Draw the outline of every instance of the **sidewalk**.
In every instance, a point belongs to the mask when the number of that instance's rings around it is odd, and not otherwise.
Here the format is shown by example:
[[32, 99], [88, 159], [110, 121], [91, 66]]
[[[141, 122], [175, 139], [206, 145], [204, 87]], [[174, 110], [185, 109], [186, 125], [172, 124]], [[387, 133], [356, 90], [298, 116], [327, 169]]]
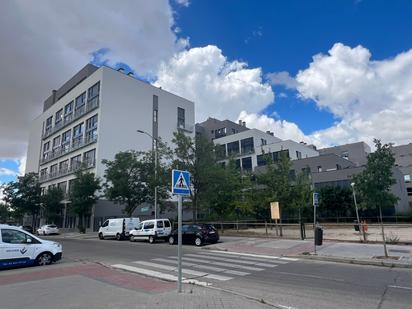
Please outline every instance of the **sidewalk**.
[[313, 240], [287, 240], [254, 238], [232, 239], [228, 238], [228, 241], [205, 247], [204, 249], [229, 251], [243, 253], [265, 255], [294, 257], [337, 262], [394, 267], [405, 267], [412, 268], [412, 246], [391, 245], [387, 245], [389, 258], [383, 258], [384, 253], [382, 244], [373, 244], [351, 243], [328, 241], [324, 242], [322, 246], [317, 246], [315, 256]]

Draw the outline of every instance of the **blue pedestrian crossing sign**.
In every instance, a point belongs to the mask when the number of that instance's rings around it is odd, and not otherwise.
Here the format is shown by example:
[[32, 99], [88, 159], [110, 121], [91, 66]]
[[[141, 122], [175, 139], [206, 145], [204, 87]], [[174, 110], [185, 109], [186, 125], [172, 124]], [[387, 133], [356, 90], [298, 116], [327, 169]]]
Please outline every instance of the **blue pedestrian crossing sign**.
[[190, 195], [190, 173], [187, 171], [176, 170], [172, 170], [172, 194], [177, 195]]

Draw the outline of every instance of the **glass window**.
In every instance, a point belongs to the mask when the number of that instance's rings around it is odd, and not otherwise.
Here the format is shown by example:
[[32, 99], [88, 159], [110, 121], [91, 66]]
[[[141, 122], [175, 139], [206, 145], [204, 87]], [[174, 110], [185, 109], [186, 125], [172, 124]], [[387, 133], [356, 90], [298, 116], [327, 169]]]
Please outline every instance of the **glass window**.
[[296, 179], [296, 174], [295, 170], [291, 169], [289, 172], [289, 178], [291, 181], [295, 181]]
[[99, 96], [100, 84], [100, 82], [97, 82], [97, 83], [88, 89], [88, 101], [90, 101], [94, 98], [98, 96]]
[[301, 159], [302, 157], [302, 156], [301, 152], [297, 151], [296, 150], [296, 155], [297, 159]]
[[239, 153], [239, 142], [237, 141], [229, 143], [227, 145], [227, 151], [229, 156], [232, 155], [240, 154]]
[[240, 141], [241, 143], [241, 153], [244, 154], [252, 153], [254, 150], [254, 142], [252, 137], [246, 139], [244, 139]]
[[86, 92], [83, 93], [75, 99], [75, 110], [77, 110], [81, 108], [85, 105], [86, 97]]
[[258, 166], [262, 166], [267, 165], [268, 161], [270, 158], [270, 154], [262, 154], [257, 156], [257, 164]]
[[71, 130], [69, 130], [65, 132], [62, 135], [62, 144], [65, 144], [70, 142], [71, 134]]
[[97, 114], [95, 115], [90, 118], [86, 120], [86, 131], [92, 130], [96, 128], [97, 128], [98, 115]]
[[59, 163], [59, 170], [62, 172], [67, 172], [69, 167], [69, 161], [68, 159]]
[[216, 155], [218, 159], [222, 159], [225, 158], [226, 154], [226, 149], [225, 145], [221, 145], [217, 144], [215, 150], [216, 148]]
[[144, 223], [144, 229], [153, 229], [154, 227], [154, 222], [151, 221], [149, 222]]
[[106, 220], [102, 225], [102, 227], [107, 227], [109, 223], [109, 220]]
[[261, 145], [267, 145], [267, 141], [265, 139], [261, 139]]
[[73, 107], [73, 101], [71, 102], [66, 105], [65, 104], [64, 111], [64, 120], [65, 122], [70, 121], [72, 117]]
[[76, 170], [76, 169], [80, 168], [81, 164], [81, 155], [77, 155], [77, 156], [71, 158], [70, 161], [71, 168], [72, 170]]
[[76, 138], [82, 135], [83, 131], [83, 123], [80, 123], [80, 124], [74, 127], [73, 132], [73, 138]]
[[185, 110], [182, 108], [178, 107], [177, 110], [177, 115], [178, 127], [181, 128], [185, 128]]
[[47, 168], [43, 168], [42, 170], [41, 168], [40, 174], [41, 179], [42, 178], [46, 176], [47, 172]]
[[411, 181], [411, 176], [409, 175], [404, 175], [404, 179], [405, 183], [410, 183]]
[[94, 164], [95, 160], [95, 154], [96, 150], [94, 149], [84, 153], [84, 159], [83, 161], [89, 166]]
[[45, 153], [49, 151], [50, 147], [50, 141], [46, 142], [43, 146], [43, 153]]
[[56, 164], [52, 165], [50, 167], [50, 172], [51, 176], [55, 176], [57, 175], [58, 165]]
[[407, 194], [408, 196], [412, 196], [412, 188], [410, 187], [411, 188], [407, 188]]
[[163, 225], [163, 221], [157, 221], [157, 228], [163, 228], [164, 226]]
[[285, 156], [285, 157], [289, 158], [289, 150], [280, 150], [282, 151], [273, 152], [272, 154], [274, 163], [275, 162], [276, 162], [280, 160]]
[[235, 161], [235, 165], [236, 169], [240, 169], [240, 159], [238, 159]]
[[49, 116], [51, 117], [47, 118], [46, 123], [46, 128], [48, 128], [52, 126], [52, 122], [53, 116]]
[[57, 111], [55, 115], [55, 125], [56, 125], [60, 124], [63, 119], [63, 109], [61, 109]]
[[170, 222], [167, 220], [165, 220], [164, 223], [165, 223], [165, 227], [170, 227]]
[[59, 188], [64, 194], [66, 193], [67, 183], [65, 180], [64, 182], [62, 182], [58, 183], [57, 188]]
[[156, 110], [153, 110], [153, 122], [156, 123], [158, 122], [158, 110], [154, 109]]
[[252, 158], [250, 157], [245, 157], [247, 158], [242, 158], [242, 169], [245, 170], [252, 170]]
[[27, 243], [27, 239], [30, 239], [32, 243], [34, 239], [32, 237], [25, 233], [20, 231], [9, 229], [2, 229], [1, 232], [2, 237], [2, 241], [5, 243], [16, 244], [22, 244]]
[[322, 166], [317, 166], [317, 168], [318, 172], [322, 172]]
[[56, 137], [53, 139], [53, 149], [54, 149], [60, 146], [60, 143], [61, 139], [60, 135]]

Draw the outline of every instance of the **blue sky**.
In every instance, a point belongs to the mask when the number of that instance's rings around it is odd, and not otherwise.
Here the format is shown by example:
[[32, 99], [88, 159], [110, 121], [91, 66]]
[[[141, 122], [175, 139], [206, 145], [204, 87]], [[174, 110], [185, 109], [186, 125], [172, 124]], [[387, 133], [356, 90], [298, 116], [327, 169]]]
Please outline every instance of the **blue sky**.
[[[170, 0], [146, 1], [122, 0], [121, 5], [93, 0], [83, 3], [56, 4], [53, 0], [44, 0], [35, 4], [31, 2], [6, 3], [0, 1], [0, 12], [7, 12], [7, 18], [0, 18], [0, 40], [9, 42], [0, 52], [3, 68], [0, 72], [0, 79], [11, 83], [0, 83], [1, 103], [0, 122], [0, 184], [16, 178], [19, 168], [23, 167], [31, 121], [41, 113], [42, 103], [52, 89], [57, 88], [88, 62], [131, 70], [140, 78], [195, 101], [197, 122], [208, 116], [236, 120], [242, 116], [250, 127], [273, 131], [281, 138], [313, 143], [319, 147], [334, 145], [362, 140], [371, 144], [372, 138], [381, 138], [384, 142], [407, 143], [412, 141], [412, 94], [410, 90], [412, 79], [412, 1], [356, 0], [290, 0], [286, 1], [224, 0]], [[63, 8], [65, 13], [64, 19], [54, 19]], [[37, 72], [47, 69], [47, 73], [39, 80]], [[288, 77], [275, 83], [273, 76]], [[30, 61], [32, 66], [19, 65]], [[27, 37], [32, 48], [27, 49]], [[100, 24], [104, 15], [104, 27]]]

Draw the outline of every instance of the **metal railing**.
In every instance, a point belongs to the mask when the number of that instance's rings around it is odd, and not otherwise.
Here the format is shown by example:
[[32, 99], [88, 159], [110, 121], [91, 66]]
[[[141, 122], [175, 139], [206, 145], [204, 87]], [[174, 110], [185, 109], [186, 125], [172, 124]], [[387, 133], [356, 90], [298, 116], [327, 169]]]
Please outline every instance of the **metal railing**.
[[79, 108], [70, 114], [68, 115], [64, 115], [64, 119], [57, 124], [53, 127], [50, 127], [46, 129], [42, 136], [43, 140], [44, 139], [50, 136], [75, 121], [84, 115], [94, 110], [99, 107], [99, 97], [97, 96], [89, 101], [84, 105]]
[[81, 169], [87, 169], [95, 167], [96, 161], [94, 160], [88, 160], [81, 162], [76, 162], [78, 163], [72, 165], [69, 167], [58, 170], [54, 172], [44, 174], [40, 174], [39, 181], [41, 183], [72, 174], [76, 172]]
[[72, 142], [62, 145], [59, 147], [49, 152], [44, 154], [43, 158], [40, 159], [40, 165], [43, 165], [49, 162], [59, 158], [72, 152], [89, 145], [94, 143], [97, 142], [97, 135], [92, 135], [94, 136], [77, 139], [73, 139]]

